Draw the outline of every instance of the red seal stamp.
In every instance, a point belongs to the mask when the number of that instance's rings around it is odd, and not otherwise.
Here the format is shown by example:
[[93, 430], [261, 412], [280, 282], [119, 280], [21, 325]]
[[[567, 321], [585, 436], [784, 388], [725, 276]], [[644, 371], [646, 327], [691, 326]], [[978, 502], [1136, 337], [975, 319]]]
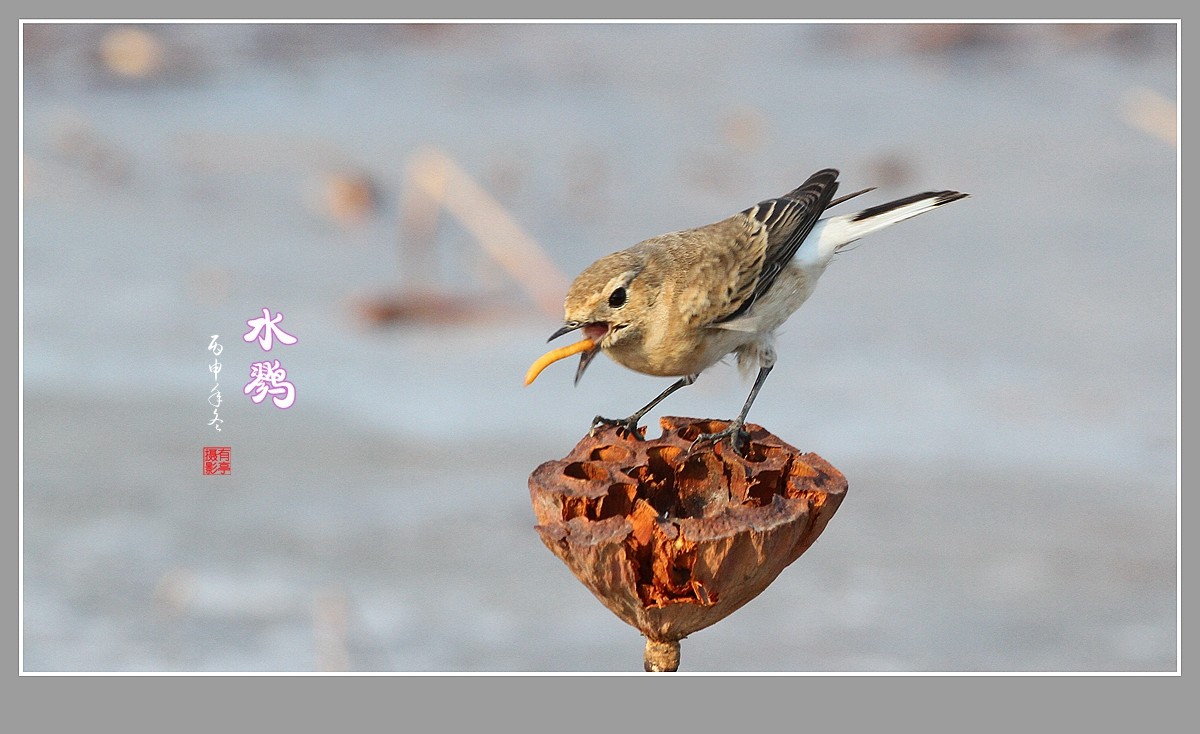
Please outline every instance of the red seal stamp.
[[203, 475], [227, 475], [231, 474], [231, 466], [230, 455], [231, 447], [203, 447]]

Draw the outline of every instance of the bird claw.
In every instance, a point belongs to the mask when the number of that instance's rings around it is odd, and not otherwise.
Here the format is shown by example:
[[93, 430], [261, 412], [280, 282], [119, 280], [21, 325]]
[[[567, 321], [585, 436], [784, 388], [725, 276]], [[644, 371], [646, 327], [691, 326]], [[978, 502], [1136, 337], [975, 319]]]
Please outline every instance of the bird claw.
[[612, 427], [616, 428], [619, 432], [623, 432], [636, 440], [644, 440], [643, 432], [637, 425], [638, 421], [632, 417], [624, 419], [609, 419], [598, 415], [593, 419], [589, 434], [594, 437], [598, 429], [604, 426]]
[[699, 435], [693, 442], [688, 451], [689, 455], [695, 451], [702, 445], [706, 443], [712, 443], [714, 447], [723, 439], [728, 439], [732, 450], [740, 456], [745, 456], [744, 447], [749, 439], [749, 433], [743, 429], [743, 423], [734, 421], [725, 429], [715, 433]]

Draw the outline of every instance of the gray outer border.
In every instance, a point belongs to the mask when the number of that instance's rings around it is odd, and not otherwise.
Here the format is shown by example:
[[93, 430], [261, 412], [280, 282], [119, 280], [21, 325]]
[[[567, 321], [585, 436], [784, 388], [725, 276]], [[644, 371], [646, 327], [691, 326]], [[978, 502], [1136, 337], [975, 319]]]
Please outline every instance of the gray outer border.
[[[417, 731], [491, 727], [506, 719], [522, 726], [537, 721], [557, 728], [574, 727], [581, 721], [597, 726], [646, 728], [651, 721], [725, 729], [757, 724], [853, 731], [916, 727], [926, 731], [1051, 730], [1068, 723], [1072, 730], [1124, 731], [1182, 718], [1182, 676], [687, 676], [635, 680], [622, 676], [345, 676], [312, 681], [313, 676], [23, 676], [19, 677], [18, 712], [36, 716], [40, 730], [81, 729], [109, 720], [133, 731], [222, 726], [242, 731], [260, 723], [275, 731], [300, 723], [327, 730], [361, 722]], [[450, 7], [445, 3], [343, 3], [308, 8], [286, 7], [294, 17], [373, 18], [481, 18], [483, 6]], [[521, 0], [519, 9], [506, 3], [507, 18], [563, 18], [572, 11], [587, 10], [587, 18], [680, 18], [679, 10], [620, 0], [569, 9], [560, 2]], [[694, 3], [687, 6], [695, 18], [778, 18], [807, 11], [807, 18], [852, 18], [859, 14], [843, 5], [814, 8], [785, 7], [778, 2], [744, 1], [735, 4]], [[204, 4], [206, 17], [270, 19], [276, 9], [217, 0]], [[92, 10], [74, 3], [42, 3], [19, 9], [18, 18], [87, 18]], [[910, 18], [962, 18], [971, 10], [961, 3], [922, 1], [903, 5]], [[119, 8], [106, 4], [107, 18], [165, 18], [162, 2], [121, 0]], [[1085, 8], [1052, 7], [1025, 2], [1022, 8], [1003, 6], [1009, 18], [1076, 18]], [[1139, 3], [1139, 19], [1182, 19], [1178, 3]], [[894, 15], [895, 5], [875, 7]]]

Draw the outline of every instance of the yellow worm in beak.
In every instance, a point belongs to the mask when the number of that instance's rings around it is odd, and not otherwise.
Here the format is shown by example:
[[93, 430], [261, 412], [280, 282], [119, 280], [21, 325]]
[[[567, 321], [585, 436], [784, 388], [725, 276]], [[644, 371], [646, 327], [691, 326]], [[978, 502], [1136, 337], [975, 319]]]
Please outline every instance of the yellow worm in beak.
[[576, 354], [594, 349], [596, 345], [594, 339], [586, 338], [573, 344], [549, 351], [533, 363], [526, 374], [524, 382], [525, 386], [530, 385], [546, 367], [555, 362], [569, 357]]

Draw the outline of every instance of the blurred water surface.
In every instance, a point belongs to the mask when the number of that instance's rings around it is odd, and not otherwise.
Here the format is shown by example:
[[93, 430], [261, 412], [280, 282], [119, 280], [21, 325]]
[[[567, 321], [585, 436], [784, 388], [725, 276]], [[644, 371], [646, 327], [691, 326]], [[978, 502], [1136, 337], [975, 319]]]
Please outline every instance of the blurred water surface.
[[[528, 390], [520, 379], [562, 317], [544, 312], [452, 216], [442, 213], [430, 238], [414, 237], [405, 173], [418, 151], [436, 147], [477, 180], [569, 277], [599, 256], [658, 233], [707, 223], [793, 187], [821, 166], [841, 169], [844, 192], [875, 185], [864, 206], [929, 188], [970, 191], [972, 198], [870, 237], [837, 260], [779, 340], [780, 359], [750, 418], [837, 465], [851, 481], [847, 499], [819, 542], [750, 606], [682, 643], [684, 671], [1176, 670], [1177, 342], [1176, 148], [1154, 113], [1175, 103], [1176, 26], [608, 25], [139, 25], [24, 25], [24, 664], [26, 670], [361, 670], [416, 671], [638, 670], [642, 642], [569, 575], [533, 532], [525, 479], [538, 462], [565, 455], [596, 413], [624, 416], [668, 384], [599, 360], [575, 389], [570, 365], [554, 365]], [[300, 342], [271, 350], [296, 386], [297, 404], [285, 412], [242, 395], [251, 363], [268, 355], [240, 337], [266, 306]], [[732, 416], [749, 388], [732, 366], [718, 366], [650, 415]], [[464, 307], [379, 325], [364, 302], [424, 294]], [[209, 426], [210, 335], [221, 335], [222, 433]], [[201, 477], [200, 449], [232, 446], [232, 475]]]

